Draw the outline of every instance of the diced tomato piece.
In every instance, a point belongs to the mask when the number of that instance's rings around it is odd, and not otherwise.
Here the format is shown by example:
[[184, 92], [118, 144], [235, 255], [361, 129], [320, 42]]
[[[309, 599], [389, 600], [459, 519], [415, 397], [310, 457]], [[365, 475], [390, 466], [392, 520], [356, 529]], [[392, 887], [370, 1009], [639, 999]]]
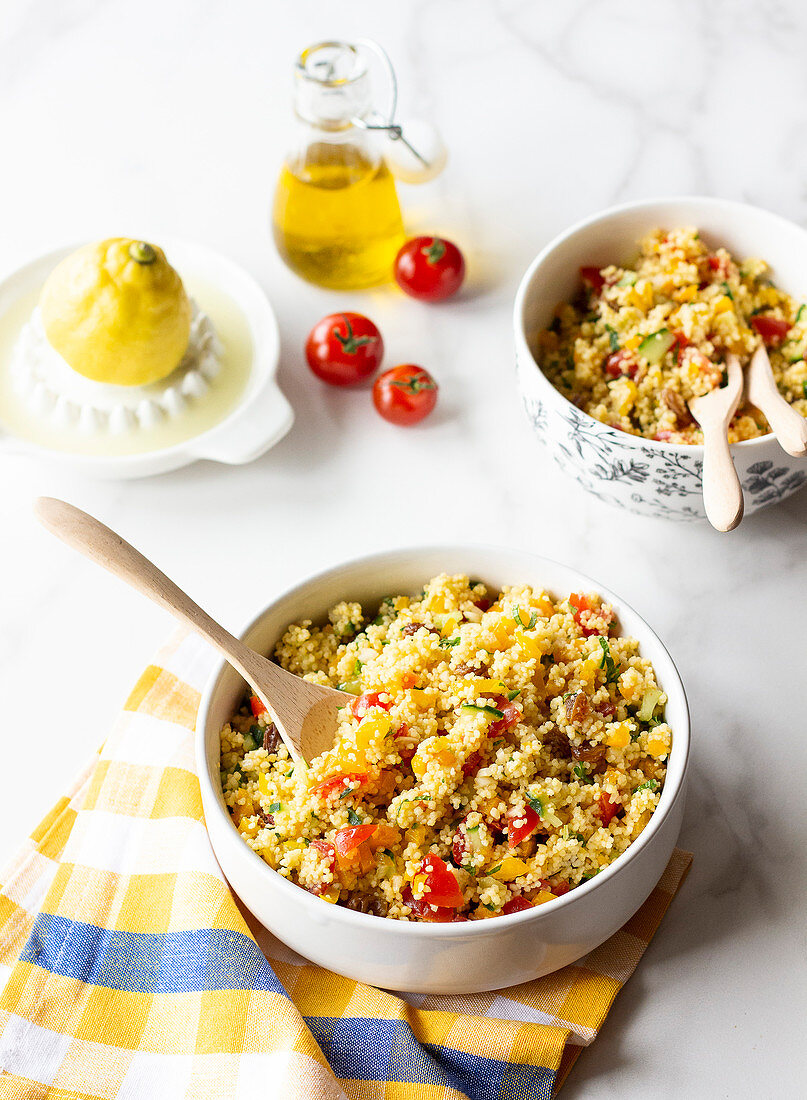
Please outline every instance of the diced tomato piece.
[[337, 831], [334, 840], [336, 852], [343, 857], [348, 856], [358, 848], [360, 844], [369, 839], [378, 828], [377, 824], [368, 823], [355, 826], [348, 826]]
[[599, 816], [604, 826], [607, 826], [613, 818], [622, 808], [620, 803], [612, 801], [609, 794], [605, 793], [599, 796]]
[[605, 362], [605, 372], [612, 378], [627, 376], [634, 378], [638, 370], [639, 364], [634, 358], [631, 352], [625, 349], [622, 349], [609, 355]]
[[599, 294], [605, 284], [605, 280], [599, 268], [592, 266], [584, 266], [580, 268], [580, 276], [584, 283], [596, 293]]
[[502, 711], [503, 718], [497, 720], [488, 727], [488, 737], [494, 737], [498, 736], [515, 725], [521, 716], [521, 711], [515, 704], [508, 701], [502, 696], [494, 697], [496, 708]]
[[677, 362], [680, 364], [682, 352], [687, 347], [691, 345], [691, 341], [687, 338], [683, 332], [679, 331], [675, 331], [673, 335], [675, 342], [672, 346], [671, 350], [675, 353]]
[[653, 438], [657, 441], [667, 441], [671, 438], [672, 434], [671, 430], [662, 429], [656, 432]]
[[[415, 754], [417, 746], [414, 744], [396, 746], [400, 758], [403, 763], [409, 763]], [[408, 725], [404, 723], [394, 732], [394, 740], [399, 740], [408, 737], [409, 733], [409, 729]]]
[[594, 608], [587, 596], [576, 593], [572, 593], [569, 597], [569, 602], [573, 608], [573, 616], [575, 621], [585, 636], [590, 636], [600, 632], [596, 629], [588, 627], [582, 620], [583, 613], [590, 613]]
[[539, 880], [539, 885], [541, 889], [551, 892], [557, 896], [561, 896], [567, 893], [571, 887], [565, 882], [556, 885], [547, 880]]
[[380, 700], [379, 692], [369, 692], [353, 698], [347, 705], [348, 712], [354, 717], [359, 719], [363, 717], [371, 707], [378, 707], [386, 711], [390, 709], [391, 703]]
[[725, 273], [725, 269], [726, 263], [725, 258], [715, 255], [708, 255], [708, 264], [711, 270], [716, 272]]
[[758, 315], [751, 318], [751, 324], [766, 345], [779, 343], [787, 334], [791, 326], [788, 322], [777, 318], [765, 315]]
[[464, 865], [470, 853], [470, 844], [464, 822], [461, 822], [454, 836], [452, 843], [452, 858], [459, 867]]
[[358, 788], [368, 781], [369, 777], [367, 773], [342, 773], [335, 774], [313, 788], [311, 793], [325, 800], [335, 793]]
[[406, 672], [401, 675], [401, 684], [404, 689], [412, 688], [417, 682], [417, 676], [411, 672]]
[[463, 904], [464, 898], [456, 878], [453, 872], [442, 859], [430, 854], [422, 863], [421, 870], [426, 877], [424, 893], [424, 897], [430, 905], [442, 907], [458, 908]]
[[502, 910], [503, 915], [508, 915], [526, 910], [535, 907], [532, 903], [522, 896], [518, 896], [510, 899], [505, 905]]
[[331, 842], [323, 840], [312, 840], [310, 846], [320, 852], [332, 870], [335, 868], [336, 859], [336, 855], [334, 846]]
[[512, 808], [506, 814], [508, 823], [507, 832], [509, 848], [514, 848], [538, 830], [541, 820], [540, 815], [531, 806], [527, 805], [522, 813]]
[[486, 597], [481, 597], [473, 602], [474, 606], [480, 610], [484, 612], [488, 610], [491, 605], [491, 601]]
[[257, 717], [262, 714], [266, 713], [267, 709], [263, 703], [257, 695], [252, 694], [249, 700], [250, 708], [252, 712], [253, 716]]
[[468, 757], [462, 767], [463, 776], [467, 778], [478, 770], [481, 764], [482, 759], [481, 755], [478, 751], [474, 751]]
[[408, 883], [402, 890], [402, 900], [412, 911], [414, 915], [425, 921], [437, 923], [445, 923], [467, 918], [459, 918], [454, 909], [443, 907], [433, 908], [425, 898], [415, 899]]

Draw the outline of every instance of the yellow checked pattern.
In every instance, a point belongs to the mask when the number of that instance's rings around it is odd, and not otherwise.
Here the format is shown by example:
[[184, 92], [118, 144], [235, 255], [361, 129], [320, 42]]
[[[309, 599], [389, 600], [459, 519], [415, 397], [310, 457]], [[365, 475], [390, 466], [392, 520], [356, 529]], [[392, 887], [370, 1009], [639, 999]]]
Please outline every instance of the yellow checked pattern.
[[530, 1100], [554, 1096], [581, 1049], [595, 1038], [614, 998], [635, 967], [687, 872], [692, 856], [677, 850], [651, 898], [623, 929], [578, 964], [520, 987], [472, 996], [394, 996], [327, 972], [293, 954], [243, 912], [222, 878], [205, 833], [193, 755], [193, 727], [201, 690], [213, 659], [197, 640], [179, 634], [142, 675], [104, 747], [4, 870], [0, 908], [0, 1095], [35, 1100], [134, 1100], [150, 1098], [329, 1100]]

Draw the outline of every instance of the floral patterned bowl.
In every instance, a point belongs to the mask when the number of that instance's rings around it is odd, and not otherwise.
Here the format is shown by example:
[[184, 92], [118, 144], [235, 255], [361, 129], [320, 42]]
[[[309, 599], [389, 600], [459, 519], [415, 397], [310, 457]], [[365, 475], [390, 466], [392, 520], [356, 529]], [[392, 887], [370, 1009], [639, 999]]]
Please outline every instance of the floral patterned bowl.
[[[598, 498], [639, 514], [686, 520], [705, 519], [702, 497], [702, 446], [652, 441], [614, 429], [585, 414], [563, 397], [545, 377], [530, 348], [536, 334], [550, 323], [556, 303], [571, 299], [579, 287], [579, 267], [625, 261], [635, 254], [640, 237], [656, 227], [695, 226], [711, 247], [724, 246], [740, 258], [759, 257], [770, 263], [773, 280], [790, 294], [807, 299], [807, 231], [773, 213], [744, 204], [711, 198], [687, 197], [643, 201], [612, 208], [570, 228], [547, 245], [526, 271], [516, 295], [514, 315], [518, 380], [523, 404], [536, 436], [549, 450], [558, 466]], [[789, 457], [771, 434], [731, 445], [732, 454], [744, 491], [746, 514], [791, 495], [807, 482], [807, 460]]]

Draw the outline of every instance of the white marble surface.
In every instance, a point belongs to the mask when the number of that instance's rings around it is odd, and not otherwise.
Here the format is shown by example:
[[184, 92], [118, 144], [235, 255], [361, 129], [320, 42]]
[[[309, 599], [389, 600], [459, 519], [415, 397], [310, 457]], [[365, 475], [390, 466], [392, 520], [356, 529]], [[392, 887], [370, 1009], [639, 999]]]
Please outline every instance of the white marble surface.
[[[76, 766], [98, 744], [135, 678], [169, 628], [168, 617], [46, 535], [31, 519], [31, 500], [38, 492], [65, 496], [119, 528], [227, 623], [237, 625], [279, 588], [344, 556], [410, 542], [464, 539], [533, 548], [586, 570], [633, 602], [668, 642], [690, 693], [694, 724], [691, 796], [682, 844], [695, 852], [693, 872], [594, 1047], [582, 1056], [563, 1094], [568, 1097], [804, 1097], [805, 887], [804, 719], [807, 493], [753, 517], [731, 536], [617, 514], [565, 483], [530, 437], [514, 393], [509, 307], [520, 273], [541, 245], [565, 224], [615, 201], [662, 192], [702, 192], [744, 198], [807, 222], [806, 12], [798, 0], [483, 2], [293, 4], [252, 0], [227, 5], [173, 0], [5, 0], [0, 28], [0, 266], [5, 269], [61, 242], [128, 233], [193, 237], [231, 254], [259, 277], [277, 307], [284, 339], [281, 381], [298, 414], [292, 433], [265, 458], [241, 470], [206, 464], [137, 484], [97, 484], [73, 479], [57, 466], [5, 459], [0, 466], [0, 719], [6, 764], [0, 771], [0, 856], [5, 857], [53, 801]], [[439, 182], [402, 192], [410, 226], [454, 235], [468, 253], [470, 285], [458, 301], [431, 309], [387, 291], [341, 296], [303, 285], [282, 267], [268, 236], [267, 211], [289, 117], [289, 71], [295, 52], [315, 37], [374, 35], [390, 49], [399, 70], [402, 109], [435, 117], [451, 149], [451, 164]], [[389, 362], [415, 360], [433, 370], [442, 387], [439, 411], [418, 431], [397, 430], [375, 418], [367, 392], [337, 392], [318, 385], [301, 362], [301, 341], [320, 314], [343, 305], [372, 312], [387, 340]]]

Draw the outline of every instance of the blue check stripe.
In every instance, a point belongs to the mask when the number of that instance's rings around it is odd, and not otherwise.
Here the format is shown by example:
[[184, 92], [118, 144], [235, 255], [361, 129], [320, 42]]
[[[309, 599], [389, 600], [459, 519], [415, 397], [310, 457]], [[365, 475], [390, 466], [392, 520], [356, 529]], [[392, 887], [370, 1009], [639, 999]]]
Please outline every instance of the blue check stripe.
[[[223, 928], [148, 934], [115, 931], [49, 914], [40, 914], [20, 959], [50, 971], [94, 985], [126, 991], [157, 994], [237, 989], [259, 989], [287, 994], [257, 944], [249, 937]], [[473, 1100], [550, 1100], [555, 1074], [549, 1068], [506, 1063], [434, 1044], [419, 1044], [408, 1024], [399, 1020], [308, 1016], [306, 1021], [336, 1076], [343, 1079], [415, 1083], [453, 1088]]]
[[369, 1018], [307, 1017], [306, 1021], [336, 1076], [346, 1080], [381, 1081], [415, 1083], [453, 1088], [473, 1100], [550, 1100], [556, 1073], [548, 1068], [507, 1062], [483, 1057], [435, 1044], [420, 1044], [406, 1022]]
[[49, 914], [40, 914], [20, 958], [55, 973], [75, 978], [89, 984], [133, 992], [171, 993], [237, 989], [258, 989], [286, 993], [254, 939], [237, 932], [224, 929], [206, 929], [150, 934], [115, 931]]

